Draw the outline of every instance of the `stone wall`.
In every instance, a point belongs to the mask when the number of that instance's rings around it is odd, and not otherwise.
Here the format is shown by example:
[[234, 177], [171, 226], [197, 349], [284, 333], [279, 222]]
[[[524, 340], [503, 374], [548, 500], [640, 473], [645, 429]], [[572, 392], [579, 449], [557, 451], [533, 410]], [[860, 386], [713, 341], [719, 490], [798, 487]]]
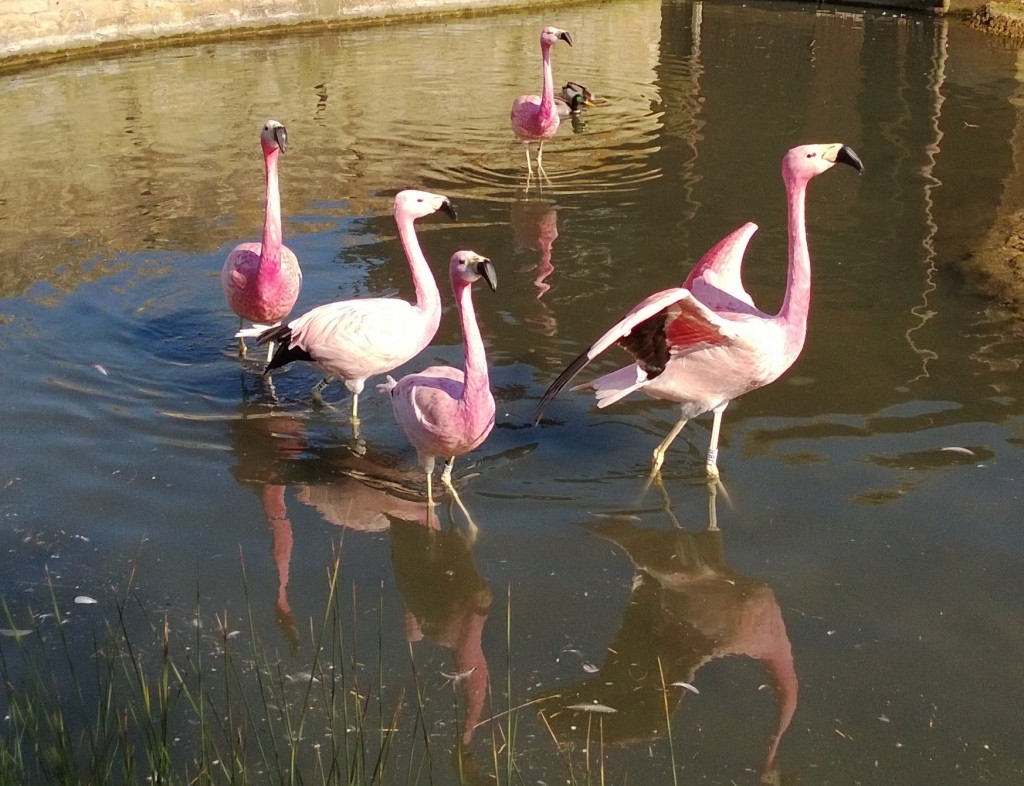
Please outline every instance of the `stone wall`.
[[0, 4], [0, 60], [32, 60], [73, 49], [149, 41], [160, 38], [223, 33], [248, 29], [293, 25], [327, 25], [387, 18], [534, 5], [523, 0], [3, 0]]

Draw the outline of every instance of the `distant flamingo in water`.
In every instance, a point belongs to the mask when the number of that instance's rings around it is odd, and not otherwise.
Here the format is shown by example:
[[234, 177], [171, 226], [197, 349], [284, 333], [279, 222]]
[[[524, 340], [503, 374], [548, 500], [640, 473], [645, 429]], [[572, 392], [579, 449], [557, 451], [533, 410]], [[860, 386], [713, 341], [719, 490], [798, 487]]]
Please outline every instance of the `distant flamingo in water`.
[[563, 40], [572, 47], [572, 40], [569, 32], [549, 26], [542, 30], [540, 38], [542, 57], [542, 92], [540, 96], [532, 94], [519, 96], [514, 100], [510, 115], [513, 132], [524, 143], [528, 168], [528, 183], [532, 172], [529, 145], [533, 142], [539, 143], [536, 158], [539, 175], [546, 177], [542, 162], [543, 143], [557, 132], [561, 120], [555, 104], [554, 87], [550, 55], [551, 48], [557, 41]]
[[648, 296], [569, 365], [545, 392], [535, 412], [534, 423], [538, 423], [547, 404], [594, 358], [614, 343], [633, 354], [637, 362], [577, 387], [594, 389], [599, 409], [609, 405], [638, 389], [649, 395], [680, 404], [681, 418], [653, 452], [652, 476], [660, 470], [667, 450], [689, 419], [709, 411], [715, 413], [705, 471], [710, 479], [718, 479], [717, 450], [722, 414], [731, 399], [775, 381], [795, 362], [804, 345], [810, 300], [811, 272], [805, 225], [805, 197], [808, 181], [841, 162], [863, 172], [863, 164], [853, 150], [839, 143], [793, 147], [782, 160], [782, 173], [787, 191], [789, 254], [786, 294], [779, 314], [772, 316], [759, 311], [741, 284], [742, 255], [757, 226], [750, 222], [723, 239], [702, 258], [682, 286]]
[[394, 214], [403, 248], [411, 270], [416, 296], [415, 304], [396, 298], [368, 298], [342, 301], [319, 306], [283, 326], [264, 331], [259, 336], [259, 344], [274, 340], [281, 343], [264, 373], [297, 360], [313, 362], [327, 374], [313, 389], [313, 398], [321, 402], [323, 389], [335, 378], [341, 378], [352, 393], [352, 423], [358, 424], [358, 399], [367, 378], [390, 371], [411, 359], [427, 346], [437, 331], [442, 313], [439, 290], [416, 237], [414, 221], [442, 209], [455, 220], [456, 211], [447, 196], [406, 189], [395, 196]]
[[[268, 120], [261, 130], [260, 139], [265, 161], [266, 182], [265, 217], [262, 243], [249, 242], [240, 244], [231, 251], [222, 269], [221, 278], [222, 287], [229, 306], [240, 317], [239, 330], [247, 319], [260, 327], [278, 324], [292, 309], [301, 289], [302, 275], [297, 258], [282, 242], [281, 213], [278, 177], [278, 157], [286, 151], [287, 135], [285, 127], [276, 120]], [[243, 337], [239, 337], [239, 355], [245, 358], [246, 348]], [[268, 359], [274, 350], [271, 343]]]
[[441, 478], [465, 514], [473, 531], [475, 527], [451, 482], [452, 466], [456, 456], [469, 452], [482, 444], [494, 427], [495, 405], [490, 389], [484, 346], [476, 320], [471, 294], [471, 283], [483, 278], [492, 290], [496, 290], [496, 274], [491, 261], [471, 251], [458, 251], [450, 261], [450, 278], [461, 320], [465, 371], [447, 366], [432, 366], [418, 373], [407, 375], [396, 382], [390, 375], [377, 389], [390, 394], [396, 420], [415, 448], [427, 479], [428, 504], [432, 506], [432, 474], [437, 456], [448, 457]]

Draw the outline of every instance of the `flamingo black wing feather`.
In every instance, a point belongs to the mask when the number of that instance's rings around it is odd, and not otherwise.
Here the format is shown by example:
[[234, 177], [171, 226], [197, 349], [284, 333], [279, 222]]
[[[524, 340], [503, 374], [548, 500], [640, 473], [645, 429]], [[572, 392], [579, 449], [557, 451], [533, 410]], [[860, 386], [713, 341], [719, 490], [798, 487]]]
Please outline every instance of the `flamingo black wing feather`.
[[290, 347], [291, 329], [286, 325], [280, 325], [269, 329], [260, 334], [257, 340], [258, 345], [263, 345], [269, 341], [273, 341], [278, 344], [276, 351], [264, 370], [264, 374], [274, 369], [282, 367], [294, 361], [302, 361], [313, 362], [314, 358], [304, 349], [298, 346]]
[[533, 425], [538, 425], [544, 410], [555, 397], [591, 360], [588, 349], [582, 353], [565, 368], [544, 393], [536, 409], [532, 421]]

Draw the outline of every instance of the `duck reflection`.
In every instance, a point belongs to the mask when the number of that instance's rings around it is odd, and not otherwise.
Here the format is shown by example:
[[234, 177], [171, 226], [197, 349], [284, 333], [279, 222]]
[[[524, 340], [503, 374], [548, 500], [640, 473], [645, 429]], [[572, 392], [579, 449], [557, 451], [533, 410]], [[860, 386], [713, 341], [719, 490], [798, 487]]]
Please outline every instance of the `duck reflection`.
[[668, 720], [662, 690], [662, 674], [672, 711], [690, 694], [696, 673], [713, 659], [739, 655], [756, 659], [764, 665], [772, 681], [778, 709], [776, 723], [762, 767], [762, 783], [776, 778], [776, 755], [781, 738], [789, 726], [797, 705], [798, 686], [791, 646], [777, 600], [769, 586], [735, 572], [726, 562], [721, 531], [709, 529], [696, 535], [679, 529], [667, 531], [642, 528], [630, 522], [617, 520], [591, 525], [592, 531], [623, 549], [638, 572], [617, 634], [607, 649], [608, 657], [597, 672], [577, 684], [566, 687], [543, 706], [551, 726], [562, 735], [587, 733], [587, 724], [576, 705], [597, 703], [616, 711], [600, 714], [604, 744], [622, 744], [665, 736]]

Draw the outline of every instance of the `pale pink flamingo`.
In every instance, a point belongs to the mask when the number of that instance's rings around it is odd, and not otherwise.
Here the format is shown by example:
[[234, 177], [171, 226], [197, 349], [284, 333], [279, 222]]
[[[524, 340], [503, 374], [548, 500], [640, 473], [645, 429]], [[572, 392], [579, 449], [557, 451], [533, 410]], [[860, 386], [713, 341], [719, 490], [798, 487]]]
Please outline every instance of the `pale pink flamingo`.
[[482, 444], [494, 427], [495, 405], [490, 389], [484, 346], [476, 320], [471, 293], [471, 284], [482, 277], [492, 290], [496, 290], [496, 274], [491, 261], [473, 252], [463, 250], [453, 255], [450, 264], [450, 278], [461, 320], [465, 371], [448, 366], [433, 366], [395, 381], [390, 375], [377, 389], [390, 394], [395, 418], [416, 450], [427, 479], [428, 505], [432, 505], [432, 474], [437, 456], [448, 457], [441, 478], [469, 520], [470, 530], [475, 532], [475, 526], [451, 483], [451, 469], [456, 456], [469, 452]]
[[[278, 157], [286, 151], [287, 135], [285, 127], [276, 120], [268, 120], [261, 130], [260, 140], [265, 162], [265, 217], [262, 242], [247, 242], [236, 246], [227, 257], [221, 273], [222, 288], [229, 306], [240, 317], [239, 330], [247, 319], [260, 327], [278, 324], [292, 309], [301, 289], [302, 275], [296, 255], [282, 243], [281, 211], [278, 176]], [[243, 357], [247, 354], [244, 339], [239, 337], [239, 353]], [[268, 353], [268, 360], [273, 351], [272, 343]]]
[[636, 362], [577, 387], [594, 389], [600, 409], [639, 389], [656, 398], [676, 402], [681, 406], [681, 418], [653, 452], [652, 476], [660, 470], [666, 451], [688, 420], [711, 410], [714, 414], [706, 470], [709, 479], [718, 479], [717, 450], [722, 414], [731, 399], [775, 381], [794, 363], [804, 346], [810, 299], [811, 271], [805, 224], [805, 197], [808, 181], [841, 162], [863, 172], [863, 164], [851, 149], [840, 143], [794, 147], [783, 157], [782, 168], [788, 203], [789, 257], [786, 292], [780, 312], [774, 316], [758, 311], [741, 283], [741, 265], [746, 245], [758, 226], [748, 223], [722, 240], [704, 256], [682, 286], [648, 296], [577, 358], [556, 379], [542, 397], [534, 417], [535, 424], [556, 394], [597, 355], [617, 343], [636, 357]]
[[427, 346], [437, 331], [441, 314], [441, 302], [438, 287], [416, 237], [414, 220], [441, 210], [456, 219], [455, 209], [447, 197], [415, 190], [403, 190], [394, 199], [394, 214], [403, 248], [411, 270], [416, 296], [415, 304], [396, 298], [371, 298], [348, 300], [322, 305], [283, 325], [261, 332], [259, 342], [275, 341], [281, 343], [264, 373], [297, 360], [312, 362], [327, 375], [313, 387], [313, 398], [322, 402], [322, 391], [334, 378], [341, 378], [352, 395], [352, 423], [358, 424], [358, 399], [367, 378], [390, 371], [410, 360]]
[[548, 25], [541, 31], [540, 40], [542, 56], [542, 92], [540, 96], [534, 94], [522, 95], [515, 99], [511, 109], [510, 118], [514, 135], [524, 143], [528, 168], [528, 180], [532, 173], [529, 146], [533, 141], [539, 143], [536, 157], [538, 170], [541, 176], [545, 176], [542, 161], [543, 143], [557, 132], [560, 122], [560, 118], [555, 104], [553, 79], [550, 55], [551, 48], [557, 41], [563, 40], [572, 47], [572, 39], [568, 32]]

